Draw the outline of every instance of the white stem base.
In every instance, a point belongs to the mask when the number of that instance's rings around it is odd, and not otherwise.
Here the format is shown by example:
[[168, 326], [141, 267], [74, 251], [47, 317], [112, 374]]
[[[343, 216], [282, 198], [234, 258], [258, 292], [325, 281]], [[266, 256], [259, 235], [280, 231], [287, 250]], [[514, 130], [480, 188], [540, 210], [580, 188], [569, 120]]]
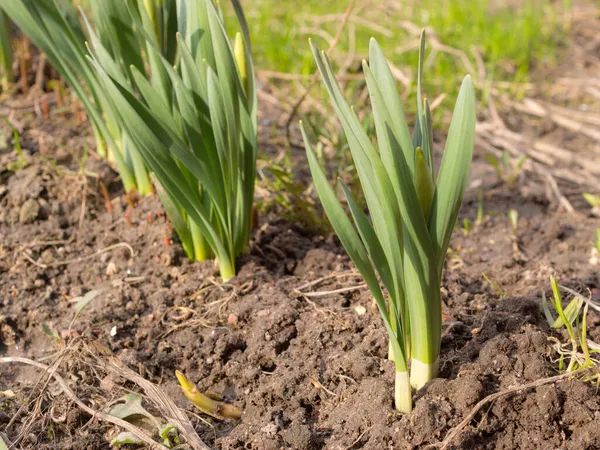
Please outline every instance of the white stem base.
[[395, 406], [397, 410], [403, 413], [409, 414], [412, 410], [412, 390], [411, 386], [408, 372], [396, 372], [395, 377]]
[[411, 361], [410, 374], [410, 382], [413, 388], [417, 390], [422, 388], [427, 382], [437, 377], [439, 369], [439, 356], [435, 362], [431, 364], [425, 363], [413, 358]]

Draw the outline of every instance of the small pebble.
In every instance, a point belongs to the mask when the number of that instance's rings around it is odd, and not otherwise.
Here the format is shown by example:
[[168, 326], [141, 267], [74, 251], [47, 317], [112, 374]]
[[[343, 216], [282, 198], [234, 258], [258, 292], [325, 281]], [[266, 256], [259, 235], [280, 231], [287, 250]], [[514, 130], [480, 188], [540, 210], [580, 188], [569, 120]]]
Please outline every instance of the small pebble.
[[231, 326], [235, 328], [239, 327], [238, 326], [238, 316], [234, 314], [230, 314], [227, 319], [227, 323]]
[[40, 207], [39, 203], [35, 200], [29, 199], [22, 205], [19, 214], [19, 222], [25, 224], [31, 223], [36, 220], [39, 214]]
[[110, 277], [110, 276], [115, 275], [118, 271], [116, 264], [112, 261], [107, 265], [106, 271], [106, 275]]
[[364, 306], [360, 305], [354, 308], [355, 312], [360, 316], [364, 315], [366, 313], [366, 309]]

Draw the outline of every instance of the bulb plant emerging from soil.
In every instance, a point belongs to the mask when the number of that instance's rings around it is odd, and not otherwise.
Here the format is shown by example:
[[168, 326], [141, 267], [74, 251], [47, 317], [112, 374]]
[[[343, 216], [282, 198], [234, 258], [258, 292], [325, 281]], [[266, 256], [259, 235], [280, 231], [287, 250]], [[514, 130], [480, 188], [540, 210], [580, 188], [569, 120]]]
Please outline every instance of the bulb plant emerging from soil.
[[239, 0], [231, 0], [241, 29], [233, 44], [227, 34], [222, 13], [212, 0], [177, 2], [176, 17], [185, 19], [178, 22], [176, 54], [178, 58], [175, 66], [166, 58], [156, 31], [156, 17], [152, 18], [147, 7], [151, 2], [130, 3], [129, 8], [136, 37], [145, 42], [148, 62], [148, 71], [131, 66], [131, 77], [126, 76], [90, 26], [90, 60], [109, 99], [107, 107], [138, 149], [145, 164], [152, 173], [158, 193], [187, 254], [193, 260], [217, 258], [223, 281], [235, 276], [235, 258], [248, 247], [251, 229], [256, 165], [257, 116], [255, 81], [248, 28]]
[[200, 393], [198, 389], [193, 382], [186, 377], [183, 373], [177, 370], [176, 372], [176, 376], [183, 392], [187, 399], [199, 409], [206, 414], [219, 419], [231, 419], [238, 420], [241, 416], [241, 412], [238, 407], [221, 402], [219, 398], [213, 398], [214, 396], [210, 396]]
[[[78, 14], [70, 0], [31, 1], [21, 0], [0, 0], [0, 7], [44, 54], [72, 89], [88, 115], [95, 135], [97, 152], [116, 166], [126, 191], [136, 191], [142, 195], [152, 193], [152, 187], [149, 172], [133, 140], [119, 124], [113, 110], [107, 106], [110, 100], [90, 62], [87, 57], [86, 36], [81, 18], [84, 14]], [[133, 67], [143, 72], [147, 63], [144, 58], [145, 42], [135, 35], [128, 2], [121, 0], [102, 0], [90, 2], [92, 21], [86, 25], [95, 31], [105, 50], [112, 57], [123, 78], [133, 81]], [[172, 63], [175, 59], [177, 22], [176, 0], [155, 0], [148, 3], [152, 17], [156, 17], [155, 28], [161, 54]]]
[[[452, 231], [455, 225], [468, 179], [473, 150], [476, 117], [474, 88], [470, 76], [465, 77], [458, 96], [439, 172], [434, 175], [432, 125], [428, 100], [421, 98], [421, 82], [424, 53], [424, 32], [421, 37], [417, 90], [417, 119], [414, 133], [411, 138], [393, 76], [380, 47], [373, 38], [370, 44], [369, 64], [363, 60], [363, 68], [372, 106], [379, 152], [374, 146], [354, 111], [344, 99], [327, 56], [311, 43], [312, 49], [322, 78], [348, 140], [370, 215], [370, 220], [353, 197], [349, 188], [340, 181], [354, 224], [349, 218], [319, 164], [303, 126], [301, 126], [311, 171], [317, 191], [330, 222], [352, 260], [364, 278], [378, 306], [390, 339], [390, 357], [396, 366], [395, 401], [397, 410], [408, 413], [412, 410], [412, 387], [418, 389], [438, 374], [442, 323], [440, 286], [445, 257]], [[379, 282], [379, 278], [388, 292], [388, 306]]]

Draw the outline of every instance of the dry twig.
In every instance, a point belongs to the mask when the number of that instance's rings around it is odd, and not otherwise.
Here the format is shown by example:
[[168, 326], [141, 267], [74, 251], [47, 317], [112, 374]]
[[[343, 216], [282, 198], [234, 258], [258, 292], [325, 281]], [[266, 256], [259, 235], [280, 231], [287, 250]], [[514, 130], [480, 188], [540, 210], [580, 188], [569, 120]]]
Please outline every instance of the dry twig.
[[[126, 421], [102, 412], [94, 410], [81, 401], [70, 388], [65, 380], [57, 373], [53, 371], [52, 376], [60, 385], [66, 395], [83, 410], [92, 416], [121, 427], [132, 433], [137, 437], [148, 445], [152, 449], [163, 449], [164, 447], [147, 436], [143, 431]], [[47, 371], [51, 370], [51, 367], [29, 359], [21, 357], [1, 357], [0, 363], [20, 363], [30, 365], [41, 369]], [[208, 447], [203, 448], [208, 449]]]
[[[288, 141], [291, 141], [291, 125], [300, 107], [309, 94], [311, 90], [317, 82], [319, 75], [317, 70], [313, 75], [310, 82], [302, 96], [296, 101], [288, 117], [285, 125]], [[331, 42], [326, 52], [328, 55], [338, 43], [343, 33], [345, 27], [348, 22], [351, 13], [356, 3], [356, 0], [351, 0], [345, 12], [338, 31]]]
[[502, 391], [497, 392], [486, 397], [475, 405], [471, 412], [455, 427], [450, 430], [442, 442], [429, 445], [425, 448], [438, 448], [443, 450], [449, 447], [453, 441], [461, 432], [474, 418], [483, 407], [501, 397], [508, 395], [517, 393], [544, 385], [553, 383], [561, 380], [579, 375], [584, 375], [590, 372], [599, 370], [592, 368], [585, 368], [547, 378], [540, 379], [533, 382], [522, 385], [515, 386]]
[[107, 247], [87, 256], [61, 261], [53, 262], [48, 264], [44, 264], [34, 260], [28, 253], [24, 251], [22, 252], [23, 256], [33, 264], [39, 267], [44, 269], [50, 267], [57, 267], [86, 261], [107, 252], [114, 250], [118, 248], [124, 247], [128, 249], [132, 257], [136, 254], [133, 249], [128, 243], [122, 242]]

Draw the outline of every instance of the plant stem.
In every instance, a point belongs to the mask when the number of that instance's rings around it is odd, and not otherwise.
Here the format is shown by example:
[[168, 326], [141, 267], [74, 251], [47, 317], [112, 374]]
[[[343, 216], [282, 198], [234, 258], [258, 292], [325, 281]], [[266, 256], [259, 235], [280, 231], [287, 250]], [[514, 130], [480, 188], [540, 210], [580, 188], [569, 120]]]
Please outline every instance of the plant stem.
[[133, 163], [133, 167], [135, 175], [135, 179], [137, 190], [141, 196], [145, 196], [150, 194], [153, 192], [152, 185], [148, 171], [141, 158], [139, 154], [135, 151], [131, 151], [131, 156]]
[[412, 390], [408, 372], [406, 371], [401, 372], [396, 370], [395, 377], [395, 406], [398, 411], [404, 413], [408, 414], [412, 412]]
[[194, 255], [193, 259], [197, 261], [204, 261], [213, 258], [213, 253], [207, 242], [203, 236], [199, 228], [194, 221], [190, 220], [189, 225], [193, 243], [193, 255]]
[[[439, 358], [441, 346], [442, 318], [440, 284], [433, 258], [419, 258], [407, 254], [405, 260], [405, 274], [408, 308], [410, 312], [411, 352], [411, 383], [414, 388], [419, 389], [438, 374]], [[416, 247], [409, 247], [409, 252], [417, 252]], [[416, 261], [421, 261], [421, 264], [414, 265]]]
[[203, 412], [216, 418], [222, 419], [224, 418], [239, 419], [241, 415], [240, 409], [232, 405], [216, 401], [205, 395], [199, 392], [195, 384], [188, 379], [184, 374], [179, 371], [176, 371], [176, 375], [184, 394], [188, 399], [192, 403]]
[[219, 263], [221, 276], [223, 282], [226, 282], [236, 275], [235, 266], [234, 262], [232, 265], [231, 261], [223, 261], [219, 259]]
[[429, 381], [437, 377], [439, 369], [439, 357], [432, 363], [426, 363], [422, 362], [417, 359], [413, 358], [411, 361], [410, 380], [410, 384], [417, 390], [421, 388]]
[[2, 74], [1, 79], [1, 84], [3, 92], [6, 92], [9, 88], [9, 86], [14, 80], [12, 68], [13, 59], [12, 42], [12, 24], [4, 12], [0, 9], [0, 69]]
[[106, 145], [104, 140], [95, 125], [92, 124], [93, 134], [94, 132], [96, 143], [96, 151], [101, 157], [106, 158], [107, 158], [107, 153], [108, 153]]

